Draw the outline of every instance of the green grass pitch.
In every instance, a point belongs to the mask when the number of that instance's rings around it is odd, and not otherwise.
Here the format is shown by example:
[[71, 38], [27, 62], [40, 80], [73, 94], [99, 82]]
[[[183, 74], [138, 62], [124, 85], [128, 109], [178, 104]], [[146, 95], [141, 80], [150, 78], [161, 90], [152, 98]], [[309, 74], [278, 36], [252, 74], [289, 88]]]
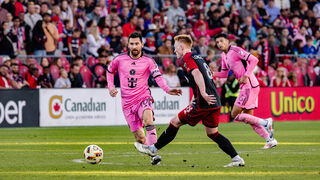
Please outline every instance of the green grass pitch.
[[[224, 123], [219, 126], [219, 132], [228, 138], [234, 145], [239, 154], [243, 157], [246, 163], [246, 167], [226, 168], [222, 166], [230, 162], [230, 158], [226, 155], [206, 136], [204, 127], [200, 124], [195, 127], [184, 126], [180, 129], [175, 140], [160, 151], [163, 160], [159, 166], [151, 166], [150, 158], [137, 152], [133, 145], [134, 139], [127, 126], [101, 127], [65, 127], [43, 128], [16, 128], [0, 129], [0, 179], [6, 180], [27, 179], [42, 179], [46, 180], [57, 179], [154, 179], [284, 179], [288, 180], [295, 179], [320, 179], [320, 121], [302, 121], [300, 122], [275, 122], [275, 136], [280, 144], [276, 147], [268, 150], [263, 150], [264, 140], [256, 135], [250, 126], [242, 123]], [[87, 164], [83, 160], [83, 151], [86, 146], [91, 144], [98, 144], [104, 151], [104, 158], [102, 163], [98, 165]], [[168, 125], [157, 125], [159, 136]]]

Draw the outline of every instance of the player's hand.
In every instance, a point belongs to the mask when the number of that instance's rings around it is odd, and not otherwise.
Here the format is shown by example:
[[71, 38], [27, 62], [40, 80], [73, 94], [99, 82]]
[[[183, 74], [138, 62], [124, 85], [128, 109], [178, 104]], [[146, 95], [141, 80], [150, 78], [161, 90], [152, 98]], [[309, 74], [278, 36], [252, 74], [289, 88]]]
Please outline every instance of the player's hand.
[[116, 88], [113, 88], [109, 90], [109, 93], [111, 97], [116, 97], [116, 96], [118, 92]]
[[180, 89], [170, 89], [169, 93], [167, 94], [173, 95], [177, 95], [178, 96], [182, 95], [182, 90]]
[[216, 103], [216, 101], [217, 101], [215, 96], [213, 95], [209, 95], [206, 93], [202, 93], [201, 95], [206, 101], [209, 105], [212, 105]]
[[242, 84], [246, 84], [247, 82], [248, 77], [244, 75], [245, 76], [243, 76], [239, 79], [239, 83]]

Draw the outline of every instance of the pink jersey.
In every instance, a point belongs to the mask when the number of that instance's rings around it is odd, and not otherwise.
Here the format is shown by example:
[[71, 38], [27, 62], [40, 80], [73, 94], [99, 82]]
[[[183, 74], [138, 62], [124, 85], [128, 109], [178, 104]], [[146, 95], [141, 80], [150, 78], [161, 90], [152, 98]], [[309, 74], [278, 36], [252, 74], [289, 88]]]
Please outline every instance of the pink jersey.
[[162, 77], [157, 65], [152, 58], [144, 55], [137, 59], [133, 59], [126, 53], [124, 53], [114, 58], [108, 68], [107, 77], [108, 85], [108, 89], [114, 88], [114, 74], [119, 71], [120, 84], [121, 90], [122, 104], [123, 108], [129, 107], [133, 105], [138, 103], [147, 97], [151, 97], [151, 93], [149, 89], [148, 83], [148, 79], [151, 74], [155, 79], [157, 83], [162, 89], [168, 93], [170, 89], [167, 85]]
[[234, 46], [230, 46], [226, 55], [223, 51], [223, 53], [221, 53], [222, 65], [221, 72], [216, 72], [213, 74], [217, 77], [227, 77], [228, 75], [228, 70], [230, 70], [235, 76], [238, 80], [245, 75], [249, 78], [246, 85], [242, 85], [241, 87], [249, 87], [254, 88], [258, 86], [259, 86], [258, 80], [256, 78], [253, 73], [253, 71], [258, 62], [258, 59], [246, 51], [239, 47]]

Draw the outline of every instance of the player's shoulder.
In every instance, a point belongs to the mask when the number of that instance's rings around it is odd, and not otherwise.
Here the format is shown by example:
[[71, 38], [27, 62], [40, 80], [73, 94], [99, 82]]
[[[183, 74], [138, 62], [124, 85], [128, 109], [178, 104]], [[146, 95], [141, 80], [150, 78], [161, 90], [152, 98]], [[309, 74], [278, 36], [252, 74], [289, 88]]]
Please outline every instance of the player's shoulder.
[[230, 47], [229, 51], [232, 52], [237, 53], [242, 55], [243, 54], [248, 52], [240, 47], [236, 46], [230, 46]]
[[236, 55], [237, 55], [243, 58], [247, 57], [250, 53], [240, 47], [234, 46], [230, 46], [230, 48], [228, 54], [230, 53]]
[[125, 52], [124, 52], [120, 54], [119, 54], [112, 59], [114, 60], [121, 59], [129, 57], [127, 56], [129, 55]]
[[148, 62], [152, 63], [153, 64], [157, 65], [157, 64], [154, 59], [150, 56], [144, 53], [143, 52], [142, 58]]

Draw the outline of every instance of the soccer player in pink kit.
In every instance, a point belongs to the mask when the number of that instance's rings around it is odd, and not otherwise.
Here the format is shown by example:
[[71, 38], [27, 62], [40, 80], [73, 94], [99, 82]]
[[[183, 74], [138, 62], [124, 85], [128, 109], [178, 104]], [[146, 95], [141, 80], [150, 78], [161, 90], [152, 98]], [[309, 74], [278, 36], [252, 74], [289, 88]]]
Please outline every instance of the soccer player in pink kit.
[[[112, 97], [116, 96], [118, 92], [114, 85], [114, 73], [119, 72], [121, 92], [123, 113], [131, 131], [133, 134], [137, 142], [149, 145], [156, 143], [157, 139], [156, 129], [153, 123], [153, 106], [152, 108], [153, 99], [148, 84], [148, 79], [150, 75], [152, 75], [160, 87], [166, 92], [171, 95], [181, 95], [181, 89], [170, 89], [167, 85], [162, 77], [157, 65], [152, 58], [145, 56], [141, 50], [143, 46], [141, 33], [133, 32], [128, 38], [128, 45], [129, 51], [128, 53], [124, 53], [114, 58], [108, 68], [107, 77], [109, 93]], [[152, 165], [157, 165], [161, 160], [161, 156], [155, 156], [151, 158]], [[143, 126], [146, 126], [147, 137], [145, 137]]]
[[246, 51], [239, 47], [229, 45], [228, 35], [221, 33], [216, 36], [216, 43], [218, 48], [223, 51], [221, 54], [222, 61], [222, 65], [221, 72], [213, 72], [213, 76], [220, 77], [220, 78], [228, 76], [229, 69], [235, 76], [238, 80], [240, 84], [240, 93], [237, 98], [231, 113], [231, 117], [238, 121], [242, 121], [251, 125], [255, 132], [266, 140], [266, 144], [263, 149], [268, 149], [273, 147], [277, 145], [277, 141], [273, 136], [272, 118], [264, 119], [259, 118], [253, 115], [253, 110], [258, 107], [258, 95], [260, 90], [258, 81], [257, 80], [253, 73], [253, 71], [258, 62], [258, 59]]

